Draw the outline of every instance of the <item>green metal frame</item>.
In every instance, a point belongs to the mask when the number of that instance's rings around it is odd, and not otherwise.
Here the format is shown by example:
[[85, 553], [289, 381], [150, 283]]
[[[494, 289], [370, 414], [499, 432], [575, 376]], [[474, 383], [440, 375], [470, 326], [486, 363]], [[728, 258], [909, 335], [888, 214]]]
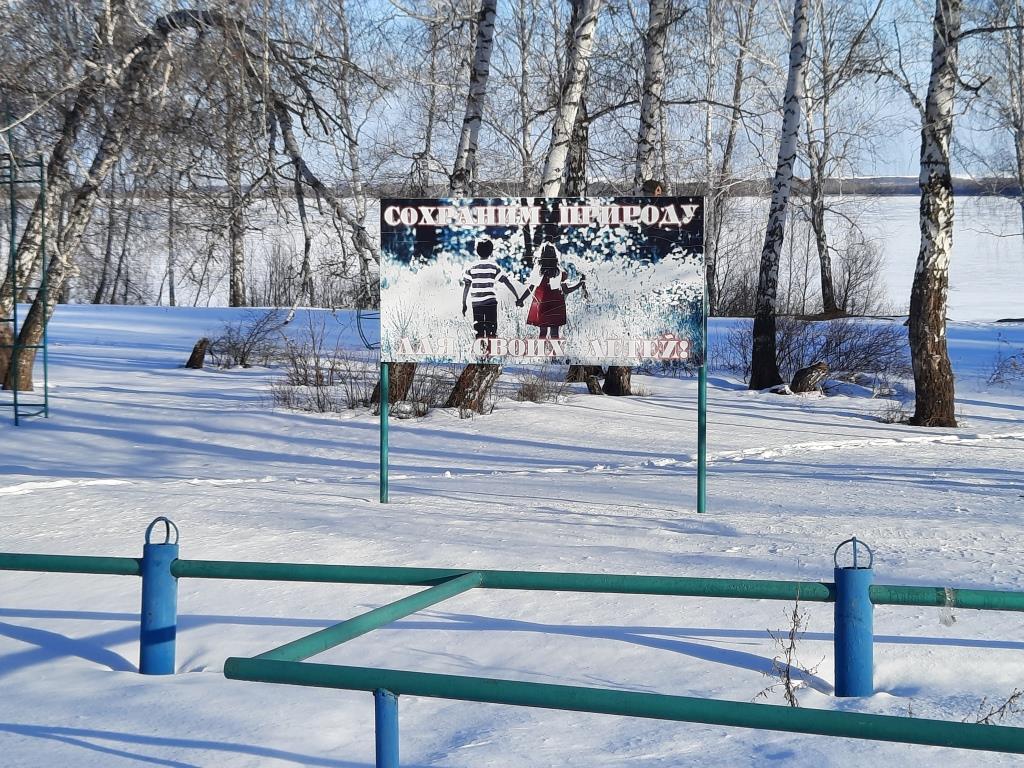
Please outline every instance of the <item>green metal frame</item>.
[[[177, 578], [192, 578], [433, 587], [463, 576], [478, 574], [481, 580], [477, 586], [488, 589], [579, 592], [778, 600], [828, 603], [836, 601], [834, 583], [671, 576], [413, 567], [178, 559], [172, 563], [171, 572]], [[975, 589], [954, 589], [936, 586], [890, 585], [877, 584], [869, 587], [872, 604], [1024, 612], [1024, 592]], [[142, 575], [140, 558], [23, 553], [0, 553], [0, 570], [138, 576]]]
[[[310, 663], [303, 660], [474, 588], [665, 595], [835, 602], [835, 587], [833, 583], [635, 575], [194, 560], [178, 559], [169, 566], [173, 577], [421, 586], [421, 591], [290, 642], [252, 658], [228, 657], [223, 674], [231, 679], [411, 695], [845, 737], [1024, 754], [1024, 728], [1020, 728], [787, 707], [691, 697], [363, 667]], [[930, 586], [874, 585], [869, 590], [874, 605], [938, 606], [1024, 612], [1024, 593], [992, 590], [956, 590]], [[140, 558], [0, 553], [0, 570], [141, 576]]]
[[[9, 324], [12, 332], [12, 343], [0, 346], [11, 350], [11, 371], [13, 379], [17, 382], [21, 357], [24, 350], [33, 349], [42, 352], [43, 384], [42, 399], [34, 398], [26, 401], [17, 388], [10, 390], [10, 400], [0, 401], [0, 407], [12, 407], [14, 424], [19, 425], [22, 417], [40, 416], [49, 417], [48, 339], [47, 324], [44, 318], [42, 343], [29, 345], [20, 343], [19, 307], [17, 299], [24, 291], [35, 291], [45, 303], [48, 293], [47, 274], [48, 260], [46, 235], [47, 229], [45, 205], [41, 210], [41, 262], [39, 280], [36, 284], [20, 285], [18, 281], [17, 259], [19, 187], [36, 185], [38, 189], [37, 200], [46, 200], [46, 163], [42, 156], [32, 161], [21, 161], [11, 154], [0, 155], [0, 186], [6, 186], [7, 190], [9, 241], [5, 284], [10, 286], [14, 299], [11, 317], [0, 317], [0, 323]], [[0, 370], [0, 380], [8, 372]]]

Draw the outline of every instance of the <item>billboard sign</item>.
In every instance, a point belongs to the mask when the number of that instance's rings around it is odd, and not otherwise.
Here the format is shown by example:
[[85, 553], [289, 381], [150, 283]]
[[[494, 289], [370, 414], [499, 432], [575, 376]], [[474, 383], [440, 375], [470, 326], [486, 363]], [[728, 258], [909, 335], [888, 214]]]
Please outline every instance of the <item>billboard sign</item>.
[[688, 197], [385, 199], [381, 202], [381, 360], [390, 362], [535, 363], [546, 361], [595, 365], [636, 365], [646, 361], [686, 360], [697, 366], [704, 360], [703, 321], [704, 301], [703, 198]]

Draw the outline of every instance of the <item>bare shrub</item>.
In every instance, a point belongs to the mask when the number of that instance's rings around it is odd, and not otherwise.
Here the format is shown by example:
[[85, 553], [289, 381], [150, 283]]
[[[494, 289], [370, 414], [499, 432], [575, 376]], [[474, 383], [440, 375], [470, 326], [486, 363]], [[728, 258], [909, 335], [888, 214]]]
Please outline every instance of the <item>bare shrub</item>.
[[438, 407], [443, 407], [454, 384], [456, 376], [453, 367], [439, 364], [421, 363], [417, 365], [416, 373], [405, 399], [406, 402], [415, 403], [417, 415], [424, 415], [432, 409]]
[[1005, 385], [1024, 380], [1024, 349], [1015, 352], [1007, 340], [1000, 334], [998, 338], [999, 345], [996, 357], [993, 363], [992, 370], [987, 380], [989, 385]]
[[[777, 362], [781, 373], [788, 378], [801, 368], [818, 361], [826, 362], [833, 375], [865, 373], [892, 378], [910, 375], [909, 352], [904, 330], [890, 323], [874, 323], [848, 318], [842, 318], [830, 321], [811, 321], [790, 317], [779, 317], [777, 324]], [[746, 377], [750, 374], [750, 356], [752, 344], [752, 323], [744, 322], [733, 326], [715, 350], [716, 365]]]
[[880, 422], [887, 424], [904, 424], [909, 423], [911, 413], [904, 402], [898, 399], [887, 399], [878, 412], [878, 418]]
[[979, 705], [977, 713], [973, 718], [969, 717], [963, 719], [963, 723], [971, 721], [979, 724], [994, 725], [1001, 722], [1009, 716], [1019, 714], [1024, 711], [1024, 691], [1015, 687], [1006, 700], [999, 704], [990, 704], [987, 698], [983, 698]]
[[357, 352], [343, 349], [329, 341], [325, 321], [309, 316], [304, 334], [300, 338], [287, 340], [282, 353], [285, 374], [273, 387], [274, 402], [285, 407], [322, 413], [334, 412], [368, 406], [376, 383], [377, 367], [376, 357], [367, 351]]
[[837, 305], [847, 314], [864, 316], [886, 314], [895, 314], [894, 307], [888, 306], [885, 286], [882, 280], [884, 256], [876, 244], [860, 238], [851, 238], [844, 246], [836, 252], [834, 262], [834, 284]]
[[537, 403], [556, 402], [565, 396], [571, 388], [563, 376], [554, 374], [549, 370], [529, 371], [524, 370], [515, 374], [516, 387], [512, 394], [512, 399], [519, 401], [527, 401]]
[[[323, 320], [315, 321], [311, 315], [302, 335], [287, 342], [282, 352], [283, 376], [271, 386], [274, 404], [297, 410], [326, 413], [371, 407], [375, 400], [380, 368], [378, 354], [369, 351], [344, 349], [330, 340]], [[392, 405], [392, 413], [398, 417], [422, 416], [443, 403], [452, 386], [453, 376], [451, 371], [442, 365], [418, 364], [415, 376], [405, 399]]]
[[804, 666], [798, 657], [798, 644], [806, 632], [807, 622], [807, 614], [797, 599], [791, 611], [787, 613], [789, 628], [785, 634], [768, 631], [777, 651], [772, 661], [772, 668], [764, 675], [777, 680], [764, 688], [754, 697], [755, 701], [760, 698], [767, 699], [772, 693], [781, 688], [786, 703], [792, 707], [799, 707], [798, 691], [807, 686], [807, 681], [815, 675], [824, 658], [812, 667]]
[[266, 365], [276, 357], [280, 348], [280, 332], [284, 324], [284, 313], [278, 309], [270, 310], [250, 310], [245, 312], [240, 320], [225, 324], [222, 334], [210, 343], [209, 353], [214, 364], [222, 368], [242, 367], [247, 368], [256, 365]]

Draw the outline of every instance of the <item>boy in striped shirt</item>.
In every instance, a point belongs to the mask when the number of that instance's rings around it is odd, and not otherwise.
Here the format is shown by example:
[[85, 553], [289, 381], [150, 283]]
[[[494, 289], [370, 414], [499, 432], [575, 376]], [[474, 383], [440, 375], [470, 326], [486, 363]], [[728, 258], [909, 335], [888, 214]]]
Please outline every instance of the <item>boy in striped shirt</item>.
[[473, 314], [473, 325], [477, 338], [494, 338], [497, 334], [497, 283], [503, 283], [518, 301], [519, 295], [507, 276], [492, 257], [494, 244], [489, 240], [479, 240], [476, 245], [478, 260], [466, 268], [461, 281], [463, 285], [462, 314], [466, 316], [468, 302], [472, 304]]

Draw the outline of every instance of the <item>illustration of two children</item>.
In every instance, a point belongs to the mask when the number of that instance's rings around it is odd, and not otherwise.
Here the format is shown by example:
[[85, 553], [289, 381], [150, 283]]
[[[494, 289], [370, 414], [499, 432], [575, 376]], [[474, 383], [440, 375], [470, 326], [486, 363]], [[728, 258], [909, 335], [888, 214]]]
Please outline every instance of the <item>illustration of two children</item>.
[[489, 240], [479, 240], [476, 245], [478, 260], [465, 269], [462, 280], [463, 288], [462, 315], [466, 316], [468, 303], [472, 305], [474, 330], [477, 338], [493, 338], [497, 336], [497, 284], [502, 283], [515, 296], [517, 306], [522, 307], [528, 297], [533, 296], [527, 316], [527, 324], [539, 328], [539, 338], [560, 338], [560, 330], [567, 322], [565, 297], [582, 288], [586, 294], [585, 275], [574, 285], [567, 285], [568, 273], [560, 267], [556, 248], [550, 242], [544, 246], [540, 260], [540, 276], [536, 285], [529, 284], [521, 295], [493, 257], [493, 243]]

